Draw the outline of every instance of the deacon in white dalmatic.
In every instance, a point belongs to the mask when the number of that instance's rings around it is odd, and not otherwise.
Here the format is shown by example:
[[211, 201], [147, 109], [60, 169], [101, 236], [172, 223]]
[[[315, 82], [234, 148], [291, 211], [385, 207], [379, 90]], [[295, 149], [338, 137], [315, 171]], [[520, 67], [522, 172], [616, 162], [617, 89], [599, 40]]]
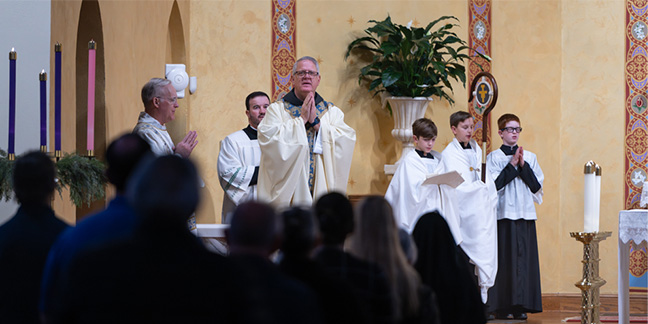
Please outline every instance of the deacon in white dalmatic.
[[488, 172], [486, 174], [486, 182], [481, 182], [481, 167], [482, 151], [472, 136], [474, 126], [473, 117], [465, 111], [457, 111], [450, 116], [451, 129], [455, 137], [442, 152], [442, 161], [447, 171], [455, 170], [460, 173], [465, 181], [456, 188], [456, 194], [460, 228], [463, 240], [460, 245], [463, 251], [475, 267], [475, 272], [477, 276], [483, 302], [486, 303], [488, 296], [488, 289], [493, 286], [497, 272], [497, 237], [496, 216], [495, 212], [497, 200], [497, 193], [495, 185]]
[[270, 105], [258, 129], [258, 138], [262, 154], [259, 172], [258, 191], [258, 199], [270, 203], [276, 207], [295, 205], [312, 205], [313, 200], [331, 191], [346, 193], [347, 184], [356, 137], [355, 131], [344, 122], [344, 114], [339, 108], [324, 100], [316, 91], [321, 78], [317, 60], [311, 57], [303, 57], [297, 60], [293, 68], [291, 77], [293, 89], [282, 98]]
[[257, 137], [257, 129], [259, 124], [264, 117], [271, 100], [265, 92], [256, 91], [249, 94], [245, 99], [246, 113], [248, 120], [248, 126], [227, 136], [221, 141], [217, 167], [221, 187], [224, 191], [224, 196], [222, 208], [222, 223], [229, 224], [231, 214], [238, 205], [246, 201], [255, 200], [257, 196], [257, 185], [261, 152]]
[[444, 166], [441, 162], [441, 154], [433, 149], [437, 135], [437, 128], [433, 121], [426, 118], [422, 118], [415, 121], [412, 126], [413, 138], [415, 149], [409, 151], [401, 158], [384, 198], [392, 205], [394, 216], [399, 226], [411, 233], [420, 217], [427, 212], [438, 210], [447, 222], [457, 245], [463, 241], [459, 225], [459, 221], [456, 204], [455, 189], [448, 185], [423, 184], [428, 176], [445, 172]]

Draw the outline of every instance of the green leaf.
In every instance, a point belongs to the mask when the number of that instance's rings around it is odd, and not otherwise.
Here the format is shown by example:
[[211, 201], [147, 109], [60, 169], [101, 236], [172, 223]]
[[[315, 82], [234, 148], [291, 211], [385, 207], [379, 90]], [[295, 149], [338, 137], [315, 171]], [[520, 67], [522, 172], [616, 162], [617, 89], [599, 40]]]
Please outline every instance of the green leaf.
[[382, 74], [382, 83], [384, 87], [386, 87], [390, 86], [399, 80], [402, 76], [402, 72], [398, 71], [397, 71], [392, 67], [388, 67]]

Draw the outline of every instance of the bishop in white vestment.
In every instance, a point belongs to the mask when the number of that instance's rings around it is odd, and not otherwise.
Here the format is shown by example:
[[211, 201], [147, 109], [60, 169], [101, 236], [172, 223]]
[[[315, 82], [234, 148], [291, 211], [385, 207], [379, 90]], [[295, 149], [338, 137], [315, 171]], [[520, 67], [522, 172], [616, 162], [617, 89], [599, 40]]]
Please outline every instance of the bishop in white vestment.
[[258, 129], [258, 139], [262, 154], [259, 173], [258, 188], [258, 198], [277, 207], [296, 205], [310, 206], [315, 199], [331, 191], [345, 193], [356, 139], [355, 131], [344, 122], [344, 114], [339, 108], [323, 99], [316, 91], [320, 81], [319, 68], [316, 60], [310, 57], [303, 57], [296, 62], [292, 74], [293, 90], [276, 102], [270, 105]]

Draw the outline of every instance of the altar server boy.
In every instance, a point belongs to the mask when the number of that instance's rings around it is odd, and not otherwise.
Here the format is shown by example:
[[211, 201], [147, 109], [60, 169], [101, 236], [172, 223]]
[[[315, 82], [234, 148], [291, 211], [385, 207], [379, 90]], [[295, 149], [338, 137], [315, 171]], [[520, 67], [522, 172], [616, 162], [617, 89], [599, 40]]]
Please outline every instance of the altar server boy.
[[451, 230], [456, 244], [460, 244], [462, 240], [455, 203], [455, 189], [447, 185], [423, 184], [427, 177], [445, 172], [441, 159], [441, 154], [433, 149], [437, 135], [437, 128], [433, 121], [426, 118], [422, 118], [415, 121], [412, 126], [414, 145], [415, 149], [407, 152], [400, 160], [391, 182], [385, 195], [385, 199], [389, 201], [393, 209], [397, 224], [411, 233], [421, 215], [431, 211], [438, 210], [445, 219]]
[[455, 137], [447, 146], [442, 153], [442, 162], [447, 171], [457, 171], [465, 180], [455, 189], [461, 235], [463, 239], [460, 246], [474, 266], [481, 292], [482, 301], [486, 303], [488, 296], [488, 289], [493, 286], [497, 270], [497, 231], [495, 210], [497, 201], [497, 192], [493, 181], [487, 171], [485, 182], [481, 181], [482, 155], [482, 150], [473, 138], [474, 124], [473, 117], [466, 111], [457, 111], [450, 116], [450, 126]]
[[489, 292], [489, 311], [499, 318], [527, 319], [526, 313], [542, 312], [540, 279], [535, 221], [537, 218], [534, 203], [541, 204], [543, 193], [542, 187], [544, 176], [535, 154], [517, 145], [522, 130], [519, 118], [513, 114], [504, 114], [498, 120], [498, 133], [504, 143], [499, 149], [490, 153], [487, 159], [487, 169], [495, 180], [496, 187], [498, 191], [497, 220], [498, 234], [498, 272], [495, 285]]

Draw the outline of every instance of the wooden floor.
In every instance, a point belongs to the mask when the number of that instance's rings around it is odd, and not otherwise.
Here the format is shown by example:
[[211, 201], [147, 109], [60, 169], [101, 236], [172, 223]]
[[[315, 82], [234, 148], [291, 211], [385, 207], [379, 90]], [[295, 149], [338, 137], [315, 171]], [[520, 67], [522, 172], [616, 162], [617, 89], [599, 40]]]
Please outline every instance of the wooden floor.
[[489, 321], [488, 324], [511, 323], [541, 324], [566, 324], [562, 320], [568, 317], [573, 317], [581, 314], [574, 312], [541, 312], [543, 313], [532, 314], [528, 314], [528, 321], [514, 320], [497, 320]]

